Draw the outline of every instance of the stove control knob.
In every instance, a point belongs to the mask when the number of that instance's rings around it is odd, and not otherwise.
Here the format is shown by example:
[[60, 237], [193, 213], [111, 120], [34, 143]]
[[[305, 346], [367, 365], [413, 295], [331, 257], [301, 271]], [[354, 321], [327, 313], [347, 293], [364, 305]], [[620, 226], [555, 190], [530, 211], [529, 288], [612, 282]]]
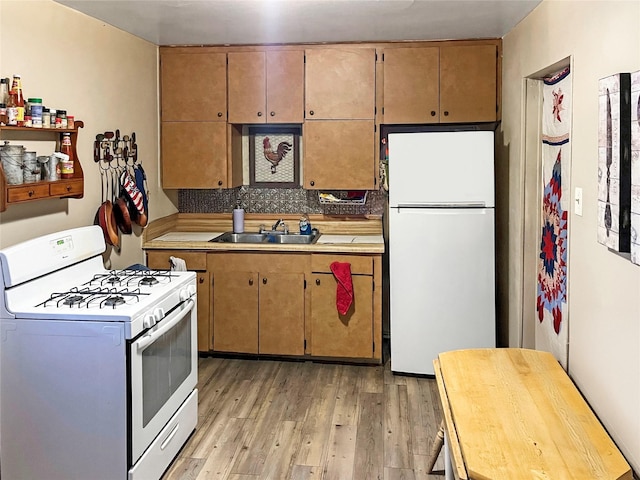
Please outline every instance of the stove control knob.
[[163, 319], [165, 317], [165, 313], [163, 308], [157, 308], [155, 309], [154, 310], [153, 315], [155, 319], [156, 323]]
[[148, 314], [144, 316], [143, 323], [144, 328], [149, 328], [153, 327], [156, 323], [157, 322], [155, 316], [152, 314]]
[[194, 285], [189, 285], [188, 287], [181, 290], [180, 293], [180, 301], [184, 301], [192, 297], [196, 294], [196, 286]]

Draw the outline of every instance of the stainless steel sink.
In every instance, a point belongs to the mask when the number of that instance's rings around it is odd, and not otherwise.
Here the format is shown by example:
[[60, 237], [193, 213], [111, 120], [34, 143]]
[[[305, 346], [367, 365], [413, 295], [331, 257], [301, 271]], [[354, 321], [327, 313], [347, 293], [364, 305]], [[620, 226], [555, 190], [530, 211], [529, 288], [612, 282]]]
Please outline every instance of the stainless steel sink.
[[315, 229], [311, 235], [303, 235], [296, 233], [285, 233], [277, 231], [266, 232], [262, 233], [256, 232], [239, 233], [227, 232], [210, 240], [210, 242], [221, 243], [235, 243], [233, 244], [244, 243], [256, 244], [263, 243], [286, 244], [312, 244], [316, 243], [321, 234]]
[[211, 240], [211, 242], [222, 243], [259, 243], [263, 242], [264, 238], [264, 234], [258, 233], [241, 233], [225, 232], [225, 233]]
[[266, 239], [265, 237], [264, 243], [289, 244], [315, 244], [320, 236], [319, 232], [316, 231], [310, 235], [302, 235], [297, 233], [293, 234], [279, 234], [265, 233]]

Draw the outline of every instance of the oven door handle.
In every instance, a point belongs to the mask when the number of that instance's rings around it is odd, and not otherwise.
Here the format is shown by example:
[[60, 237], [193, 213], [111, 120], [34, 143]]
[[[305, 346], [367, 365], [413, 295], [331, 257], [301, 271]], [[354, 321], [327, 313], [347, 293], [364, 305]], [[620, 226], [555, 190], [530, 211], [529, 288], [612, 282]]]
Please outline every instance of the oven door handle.
[[189, 298], [177, 309], [164, 319], [163, 325], [156, 330], [140, 338], [136, 343], [137, 351], [140, 352], [156, 341], [158, 337], [162, 336], [182, 320], [182, 318], [192, 310], [195, 304], [193, 299]]

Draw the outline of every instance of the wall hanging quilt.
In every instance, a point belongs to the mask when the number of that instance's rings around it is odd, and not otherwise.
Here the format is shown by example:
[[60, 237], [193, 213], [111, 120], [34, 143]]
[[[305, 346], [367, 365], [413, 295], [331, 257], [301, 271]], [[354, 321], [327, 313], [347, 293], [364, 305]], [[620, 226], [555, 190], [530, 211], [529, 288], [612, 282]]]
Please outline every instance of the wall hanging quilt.
[[542, 171], [544, 186], [542, 201], [541, 235], [537, 285], [537, 311], [539, 321], [550, 320], [557, 335], [560, 331], [563, 317], [567, 316], [567, 252], [568, 248], [567, 225], [570, 195], [563, 196], [563, 191], [570, 192], [569, 183], [569, 172], [571, 156], [570, 132], [571, 112], [571, 83], [569, 66], [558, 73], [543, 79], [542, 148]]

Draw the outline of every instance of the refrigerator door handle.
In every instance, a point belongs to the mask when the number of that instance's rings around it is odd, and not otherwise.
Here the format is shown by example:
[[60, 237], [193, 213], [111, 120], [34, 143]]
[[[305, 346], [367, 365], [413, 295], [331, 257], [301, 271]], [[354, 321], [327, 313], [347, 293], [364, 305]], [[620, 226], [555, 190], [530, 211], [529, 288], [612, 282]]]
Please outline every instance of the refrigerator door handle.
[[424, 203], [416, 204], [418, 203], [406, 204], [398, 204], [397, 207], [398, 209], [405, 208], [441, 208], [445, 209], [454, 208], [486, 208], [486, 202], [453, 202], [451, 203]]

